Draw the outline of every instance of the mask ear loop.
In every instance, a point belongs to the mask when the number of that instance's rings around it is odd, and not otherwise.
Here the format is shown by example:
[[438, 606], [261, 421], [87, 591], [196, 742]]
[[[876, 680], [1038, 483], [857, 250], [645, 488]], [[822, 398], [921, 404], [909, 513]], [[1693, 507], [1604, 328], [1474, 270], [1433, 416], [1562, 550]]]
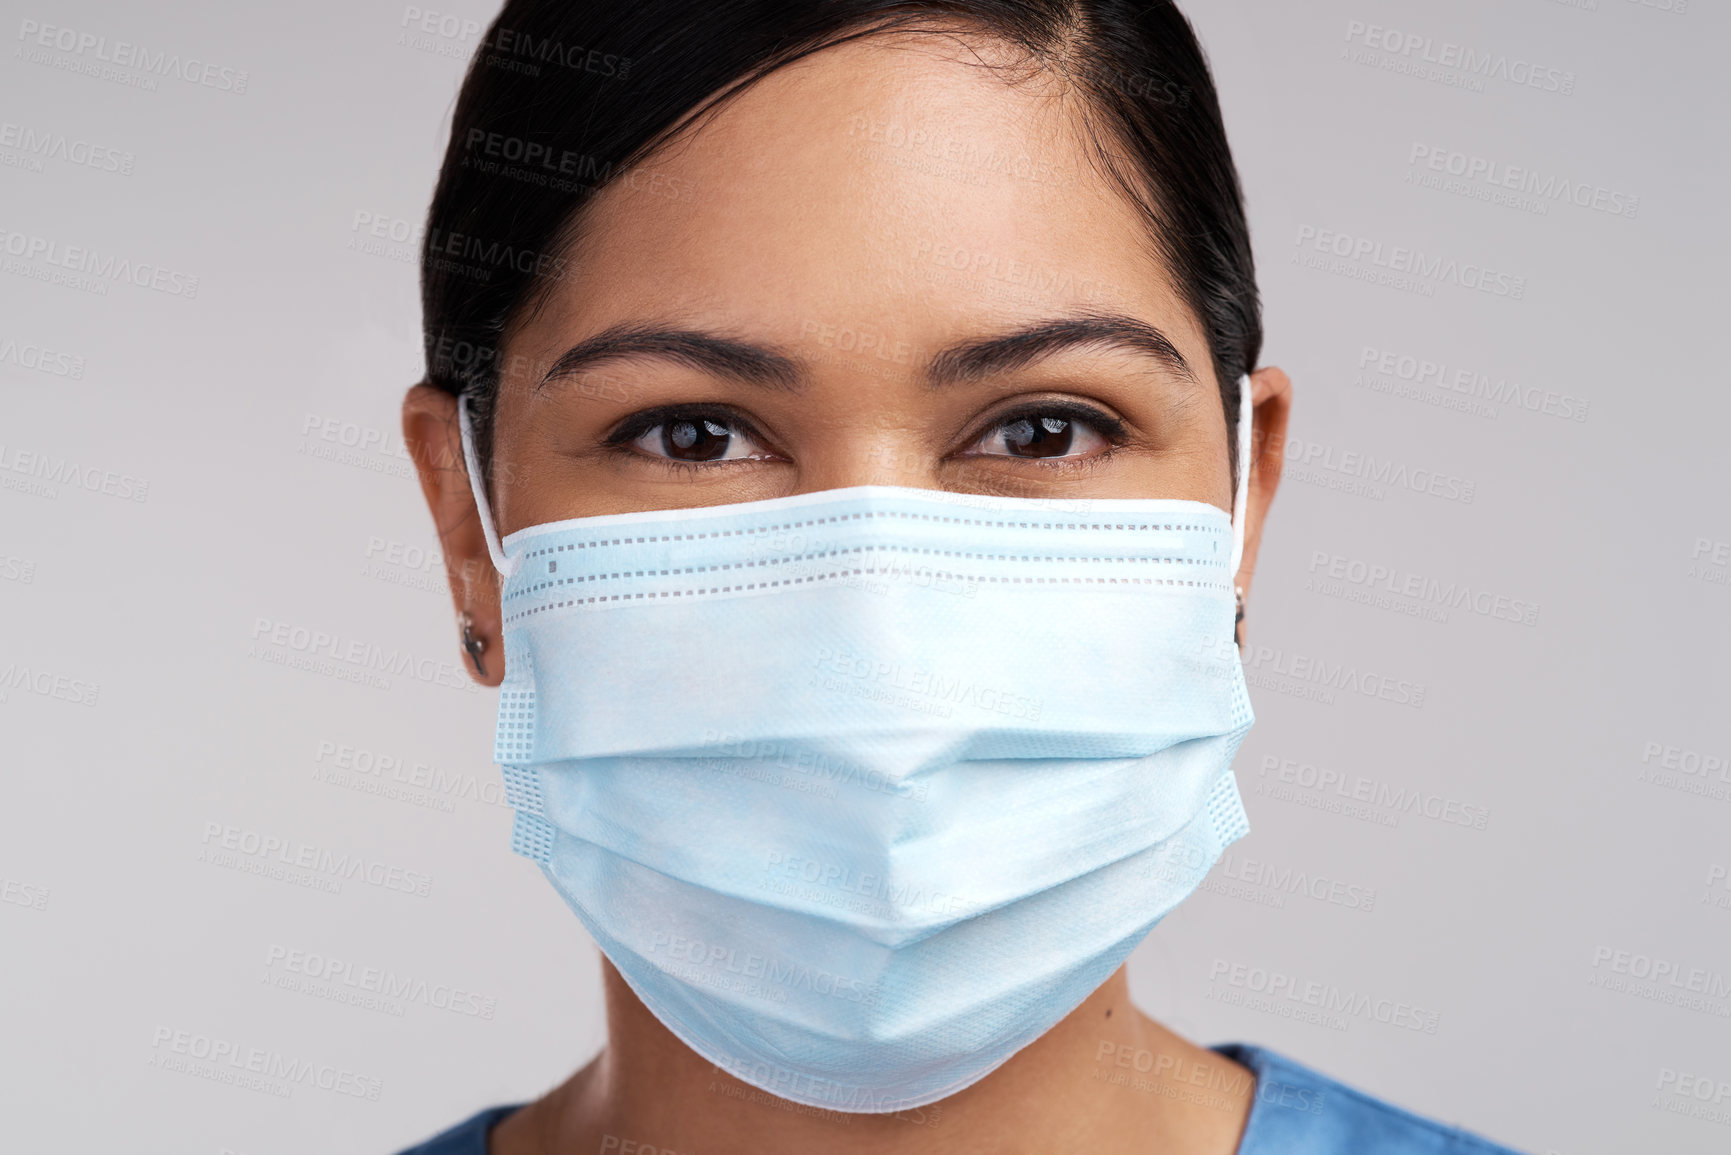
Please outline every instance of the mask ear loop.
[[1251, 388], [1249, 377], [1245, 375], [1239, 379], [1239, 402], [1236, 435], [1237, 443], [1237, 473], [1232, 516], [1234, 538], [1230, 564], [1230, 578], [1236, 581], [1244, 550], [1251, 448], [1252, 417]]
[[1230, 562], [1230, 580], [1234, 583], [1235, 609], [1234, 639], [1244, 618], [1244, 597], [1242, 587], [1237, 584], [1239, 570], [1244, 552], [1251, 448], [1252, 414], [1252, 392], [1248, 374], [1239, 378], [1239, 400], [1237, 422], [1237, 472], [1232, 517], [1234, 538]]
[[458, 397], [458, 412], [461, 443], [466, 472], [492, 563], [503, 578], [508, 579], [515, 573], [521, 562], [521, 556], [507, 556], [499, 539], [489, 505], [476, 452], [467, 394]]

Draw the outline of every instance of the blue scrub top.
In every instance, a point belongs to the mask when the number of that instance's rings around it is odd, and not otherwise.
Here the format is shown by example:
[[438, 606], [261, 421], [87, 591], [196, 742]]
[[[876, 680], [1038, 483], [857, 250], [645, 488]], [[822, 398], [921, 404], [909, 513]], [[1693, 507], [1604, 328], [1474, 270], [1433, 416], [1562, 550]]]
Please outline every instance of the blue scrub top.
[[[1237, 1155], [1520, 1155], [1516, 1152], [1451, 1126], [1426, 1119], [1366, 1095], [1267, 1049], [1243, 1044], [1222, 1044], [1211, 1049], [1252, 1070], [1257, 1080], [1255, 1097]], [[492, 1127], [518, 1107], [514, 1105], [489, 1109], [399, 1155], [486, 1155], [487, 1136]]]

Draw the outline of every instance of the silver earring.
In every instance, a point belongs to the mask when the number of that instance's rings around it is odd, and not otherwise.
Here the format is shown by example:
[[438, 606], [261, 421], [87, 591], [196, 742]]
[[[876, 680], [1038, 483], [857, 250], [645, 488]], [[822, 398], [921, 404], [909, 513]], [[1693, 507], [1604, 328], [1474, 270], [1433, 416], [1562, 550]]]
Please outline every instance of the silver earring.
[[465, 611], [459, 616], [462, 635], [462, 646], [471, 659], [479, 676], [485, 677], [486, 673], [482, 665], [481, 656], [487, 646], [484, 640], [473, 633], [473, 624], [469, 614]]
[[1235, 586], [1236, 615], [1235, 620], [1235, 644], [1242, 645], [1238, 641], [1238, 637], [1242, 623], [1245, 617], [1244, 600], [1244, 592], [1241, 586]]

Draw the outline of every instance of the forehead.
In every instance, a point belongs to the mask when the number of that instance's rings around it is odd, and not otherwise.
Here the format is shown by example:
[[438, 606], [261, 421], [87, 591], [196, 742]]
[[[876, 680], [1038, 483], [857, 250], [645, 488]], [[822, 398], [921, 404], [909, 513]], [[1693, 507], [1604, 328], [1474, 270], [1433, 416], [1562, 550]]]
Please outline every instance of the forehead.
[[1093, 306], [1148, 317], [1167, 331], [1195, 365], [1208, 364], [1200, 334], [1172, 290], [1140, 212], [1095, 163], [1079, 96], [1043, 75], [1013, 83], [991, 66], [1015, 59], [989, 42], [925, 35], [877, 36], [832, 47], [768, 75], [611, 185], [590, 205], [564, 278], [540, 315], [545, 323], [588, 331], [651, 314], [739, 325], [784, 342], [836, 325], [870, 326], [915, 348], [941, 342], [959, 331]]

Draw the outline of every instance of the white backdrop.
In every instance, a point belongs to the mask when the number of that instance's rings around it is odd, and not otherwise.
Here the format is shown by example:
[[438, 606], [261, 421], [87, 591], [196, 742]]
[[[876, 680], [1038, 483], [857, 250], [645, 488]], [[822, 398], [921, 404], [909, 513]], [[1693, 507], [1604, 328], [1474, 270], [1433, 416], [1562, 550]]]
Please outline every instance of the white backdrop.
[[[1697, 0], [1434, 0], [1193, 0], [1249, 198], [1272, 362], [1298, 386], [1288, 461], [1250, 608], [1248, 666], [1258, 719], [1236, 766], [1254, 829], [1132, 958], [1135, 997], [1193, 1039], [1259, 1041], [1378, 1095], [1538, 1154], [1731, 1150], [1731, 533], [1728, 375], [1714, 342], [1728, 305], [1726, 12]], [[432, 531], [397, 431], [401, 392], [421, 374], [413, 224], [424, 217], [464, 59], [492, 9], [452, 0], [443, 20], [384, 2], [277, 5], [7, 2], [0, 90], [0, 1148], [36, 1152], [389, 1152], [484, 1105], [537, 1095], [600, 1047], [598, 964], [580, 926], [530, 863], [507, 853], [510, 816], [490, 754], [493, 696], [466, 683]], [[258, 1052], [267, 1070], [316, 1072], [306, 1079], [243, 1077]]]

